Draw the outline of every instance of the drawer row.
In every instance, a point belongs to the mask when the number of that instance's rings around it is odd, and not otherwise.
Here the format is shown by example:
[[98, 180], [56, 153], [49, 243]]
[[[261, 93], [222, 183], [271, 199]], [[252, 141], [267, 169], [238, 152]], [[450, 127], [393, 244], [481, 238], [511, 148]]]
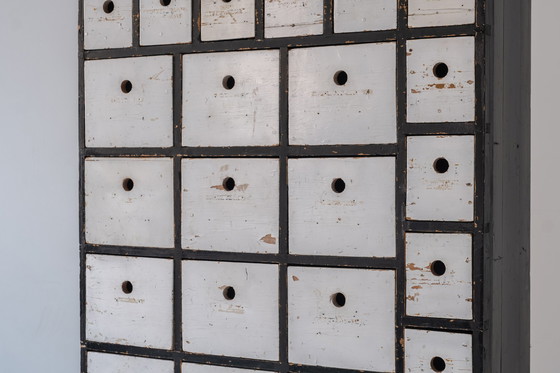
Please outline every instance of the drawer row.
[[[185, 260], [182, 264], [182, 350], [191, 353], [274, 361], [279, 360], [281, 319], [287, 318], [288, 336], [288, 359], [290, 363], [359, 370], [386, 372], [394, 371], [396, 338], [395, 329], [395, 272], [391, 270], [303, 267], [287, 267], [287, 300], [280, 300], [279, 265]], [[171, 350], [173, 334], [173, 261], [169, 259], [126, 257], [89, 254], [86, 258], [86, 336], [88, 341]], [[472, 283], [470, 279], [470, 248], [462, 247], [471, 239], [466, 235], [439, 234], [413, 237], [414, 245], [407, 270], [407, 286], [414, 295], [407, 297], [407, 308], [427, 307], [441, 315], [472, 306]], [[469, 370], [471, 362], [470, 335], [414, 330], [406, 330], [406, 348], [409, 364], [419, 369], [438, 355], [447, 364]], [[455, 256], [446, 273], [432, 274], [440, 264], [430, 263], [431, 254], [438, 250], [444, 256]], [[279, 303], [287, 302], [287, 315], [280, 315]], [[424, 251], [421, 245], [436, 243]]]
[[[84, 0], [84, 49], [124, 48], [133, 46], [133, 23], [132, 0]], [[140, 0], [139, 22], [140, 26], [140, 45], [156, 45], [186, 43], [192, 42], [192, 0]], [[255, 38], [255, 0], [200, 0], [200, 36], [202, 41]], [[270, 38], [317, 35], [323, 34], [324, 8], [324, 0], [265, 0], [264, 5], [264, 37]], [[334, 0], [333, 19], [335, 33], [374, 31], [395, 29], [397, 25], [397, 0]], [[475, 23], [475, 0], [408, 0], [408, 27], [423, 27], [469, 24]]]
[[[181, 189], [181, 242], [184, 249], [256, 253], [278, 253], [279, 219], [282, 209], [288, 209], [290, 252], [294, 254], [377, 257], [395, 257], [396, 214], [395, 156], [382, 157], [312, 158], [289, 158], [287, 166], [287, 186], [279, 188], [280, 161], [276, 158], [183, 158], [180, 169]], [[145, 158], [93, 157], [85, 159], [85, 235], [87, 243], [109, 245], [172, 248], [175, 242], [174, 181], [173, 158]], [[407, 139], [408, 161], [406, 176], [406, 218], [412, 220], [472, 222], [474, 210], [474, 136], [412, 136]], [[288, 206], [280, 206], [281, 189], [288, 194]]]
[[[280, 50], [266, 50], [187, 54], [182, 57], [182, 125], [182, 145], [187, 146], [278, 146], [280, 112], [288, 109], [289, 143], [295, 145], [373, 144], [395, 143], [397, 134], [396, 49], [394, 42], [290, 49], [288, 58], [289, 62], [287, 77], [287, 108], [280, 108]], [[87, 147], [169, 147], [173, 145], [174, 112], [173, 101], [173, 56], [155, 56], [85, 61], [85, 141]], [[454, 37], [407, 41], [407, 121], [415, 123], [452, 122], [473, 122], [475, 118], [475, 64], [474, 37]]]

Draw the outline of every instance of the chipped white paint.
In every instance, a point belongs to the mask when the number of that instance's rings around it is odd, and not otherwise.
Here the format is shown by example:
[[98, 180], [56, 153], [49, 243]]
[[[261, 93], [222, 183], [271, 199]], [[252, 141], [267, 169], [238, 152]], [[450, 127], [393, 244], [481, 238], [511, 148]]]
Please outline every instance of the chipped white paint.
[[[188, 352], [241, 357], [265, 360], [277, 360], [279, 346], [278, 311], [278, 266], [268, 264], [185, 261], [182, 269], [183, 295], [183, 349]], [[229, 301], [225, 296], [228, 286], [235, 290], [235, 297]]]
[[[395, 276], [394, 271], [299, 267], [290, 267], [288, 271], [289, 349], [289, 359], [291, 363], [349, 369], [386, 372], [394, 372], [395, 366]], [[345, 297], [346, 303], [341, 307], [336, 307], [332, 296], [337, 293], [342, 293]]]
[[[103, 255], [87, 255], [86, 262], [86, 335], [88, 340], [92, 341], [162, 349], [168, 349], [172, 347], [173, 315], [172, 311], [173, 275], [173, 261], [166, 259], [140, 258]], [[125, 282], [130, 282], [131, 287], [125, 293]]]
[[[191, 54], [183, 56], [183, 145], [192, 146], [258, 146], [277, 145], [279, 141], [278, 130], [279, 104], [279, 53], [276, 49], [268, 51], [253, 51], [195, 54]], [[229, 89], [227, 76], [232, 78], [233, 87]]]
[[[474, 37], [454, 37], [452, 38], [442, 38], [418, 40], [408, 40], [407, 45], [407, 96], [408, 108], [407, 114], [409, 122], [460, 122], [475, 121], [475, 68], [474, 59], [475, 55], [474, 44]], [[447, 66], [448, 72], [446, 76], [439, 78], [435, 73], [437, 64], [443, 64]]]
[[192, 0], [171, 0], [168, 6], [163, 5], [161, 0], [140, 0], [140, 45], [147, 45], [172, 44], [191, 42], [192, 16]]
[[[407, 168], [407, 199], [406, 218], [411, 220], [456, 221], [472, 221], [474, 212], [474, 136], [413, 136], [407, 138], [408, 163]], [[436, 162], [440, 159], [445, 159], [450, 167], [443, 174], [436, 171]]]
[[[289, 98], [290, 144], [309, 145], [391, 143], [396, 142], [396, 95], [395, 43], [369, 44], [307, 48], [298, 48], [290, 50]], [[335, 74], [340, 71], [344, 71], [348, 78], [346, 84], [338, 86], [335, 82]]]
[[173, 361], [160, 360], [120, 355], [92, 352], [88, 352], [88, 373], [170, 373], [174, 373], [174, 365]]
[[255, 36], [255, 0], [232, 0], [228, 2], [221, 0], [201, 0], [201, 41], [224, 40], [246, 38], [251, 38]]
[[[406, 278], [407, 298], [406, 309], [407, 315], [414, 316], [462, 319], [472, 319], [473, 292], [472, 285], [472, 237], [468, 234], [442, 234], [406, 233]], [[431, 267], [436, 260], [444, 263], [445, 269], [443, 275], [439, 276], [437, 270], [433, 273]]]
[[[277, 159], [247, 159], [223, 158], [221, 159], [184, 159], [182, 165], [182, 243], [184, 249], [266, 253], [274, 253], [278, 251], [279, 213], [278, 207], [279, 199], [278, 183], [279, 179], [279, 165]], [[223, 184], [228, 177], [235, 181], [235, 189], [228, 191]]]
[[[289, 159], [289, 230], [290, 252], [294, 254], [378, 257], [393, 257], [395, 253], [395, 163], [394, 157], [376, 157], [372, 158], [334, 158], [312, 159]], [[333, 189], [333, 181], [339, 178], [345, 182], [345, 190], [341, 193], [336, 193]]]
[[271, 38], [296, 36], [317, 35], [323, 33], [323, 10], [324, 0], [265, 0], [265, 38]]
[[409, 0], [408, 5], [409, 12], [408, 17], [408, 23], [409, 27], [423, 27], [451, 25], [470, 24], [475, 23], [475, 0]]
[[[156, 56], [119, 59], [89, 61], [85, 62], [85, 127], [86, 147], [165, 147], [172, 146], [173, 121], [172, 98], [172, 56]], [[131, 83], [130, 92], [125, 94], [127, 80]]]
[[334, 0], [334, 29], [335, 33], [374, 31], [382, 30], [395, 29], [397, 25], [397, 0]]
[[110, 13], [106, 13], [111, 9], [104, 8], [105, 0], [84, 0], [84, 48], [89, 50], [94, 49], [123, 48], [132, 46], [132, 0], [112, 0], [114, 8]]
[[[172, 158], [87, 158], [85, 162], [85, 226], [86, 242], [96, 244], [159, 247], [171, 248], [174, 246], [173, 195], [173, 171]], [[133, 188], [129, 191], [125, 190], [124, 180], [130, 178], [133, 183]]]
[[239, 369], [237, 368], [226, 367], [207, 365], [187, 363], [184, 363], [182, 369], [184, 373], [266, 373], [266, 371], [258, 370]]
[[468, 334], [464, 334], [406, 329], [405, 332], [405, 373], [421, 373], [434, 371], [431, 367], [432, 359], [437, 358], [443, 359], [445, 363], [444, 373], [473, 373], [472, 360], [472, 335]]

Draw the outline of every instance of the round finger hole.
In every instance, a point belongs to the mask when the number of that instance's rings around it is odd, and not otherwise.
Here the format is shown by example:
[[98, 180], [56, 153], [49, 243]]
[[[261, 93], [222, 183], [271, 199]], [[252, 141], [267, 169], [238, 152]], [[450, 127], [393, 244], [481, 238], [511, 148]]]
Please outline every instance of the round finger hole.
[[447, 64], [443, 63], [437, 63], [433, 68], [433, 73], [437, 78], [441, 79], [447, 76], [449, 71]]
[[123, 184], [122, 185], [124, 190], [128, 192], [129, 191], [131, 191], [134, 187], [134, 183], [132, 179], [128, 178], [127, 178], [123, 180]]
[[433, 357], [431, 361], [431, 369], [435, 372], [443, 372], [446, 368], [446, 364], [444, 360], [440, 357]]
[[232, 191], [235, 187], [235, 181], [232, 177], [228, 177], [224, 179], [222, 185], [225, 191]]
[[348, 80], [348, 74], [344, 71], [337, 71], [334, 76], [334, 80], [337, 85], [341, 86], [346, 84]]
[[230, 0], [221, 0], [225, 3], [228, 3], [232, 1]]
[[335, 179], [334, 179], [331, 185], [332, 190], [336, 193], [341, 193], [345, 190], [346, 186], [346, 185], [343, 179], [339, 178]]
[[109, 0], [104, 2], [103, 7], [104, 12], [108, 14], [112, 13], [114, 10], [114, 2]]
[[430, 269], [433, 275], [436, 276], [442, 276], [445, 274], [446, 270], [446, 266], [442, 261], [438, 260], [436, 261], [435, 261], [430, 265]]
[[333, 305], [339, 308], [344, 306], [346, 302], [346, 298], [344, 294], [340, 293], [335, 293], [337, 294], [333, 294], [331, 298]]
[[125, 294], [129, 294], [132, 293], [133, 289], [133, 286], [131, 282], [129, 281], [124, 281], [121, 286], [122, 290]]
[[171, 0], [160, 0], [160, 4], [163, 6], [169, 6], [171, 2]]
[[442, 174], [442, 173], [446, 173], [449, 169], [450, 166], [448, 161], [444, 158], [439, 158], [434, 161], [433, 167], [436, 172]]
[[224, 77], [222, 82], [223, 86], [226, 90], [230, 90], [234, 88], [235, 84], [235, 79], [231, 76], [227, 75], [229, 76]]
[[233, 287], [229, 286], [223, 290], [223, 295], [226, 300], [233, 300], [235, 297], [235, 290]]
[[133, 87], [131, 82], [128, 80], [124, 80], [121, 84], [121, 88], [122, 92], [126, 94], [130, 93]]

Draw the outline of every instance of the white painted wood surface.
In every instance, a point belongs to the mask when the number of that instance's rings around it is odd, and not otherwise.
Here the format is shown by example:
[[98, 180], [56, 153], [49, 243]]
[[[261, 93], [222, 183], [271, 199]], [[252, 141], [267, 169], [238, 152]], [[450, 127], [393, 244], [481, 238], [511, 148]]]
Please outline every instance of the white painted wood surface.
[[[464, 319], [472, 319], [473, 296], [472, 269], [472, 237], [468, 234], [444, 234], [406, 233], [406, 240], [406, 309], [407, 315], [413, 316]], [[445, 265], [445, 273], [440, 276], [432, 273], [431, 266], [434, 261], [442, 261]]]
[[[353, 45], [290, 49], [289, 98], [290, 143], [300, 145], [392, 143], [396, 141], [396, 95], [395, 43]], [[346, 72], [348, 79], [345, 85], [336, 85], [334, 77], [339, 70]]]
[[[183, 249], [265, 253], [276, 253], [278, 249], [279, 221], [279, 164], [277, 159], [252, 159], [224, 158], [222, 159], [184, 159], [182, 165], [182, 237]], [[232, 178], [235, 182], [235, 188], [229, 192], [223, 185], [225, 178]]]
[[174, 373], [174, 365], [173, 361], [151, 359], [121, 355], [109, 354], [93, 352], [88, 352], [88, 373]]
[[255, 0], [232, 0], [228, 2], [221, 0], [201, 0], [201, 41], [224, 40], [246, 38], [251, 38], [255, 36]]
[[382, 30], [395, 29], [397, 25], [397, 0], [334, 0], [334, 29], [335, 33], [374, 31]]
[[268, 38], [298, 36], [318, 35], [323, 33], [323, 0], [265, 0], [265, 37]]
[[475, 0], [409, 0], [408, 5], [408, 23], [409, 27], [419, 27], [442, 26], [450, 25], [471, 24], [475, 22]]
[[[199, 261], [184, 261], [182, 270], [183, 294], [183, 349], [188, 352], [241, 357], [265, 360], [277, 360], [279, 346], [278, 311], [278, 266], [269, 264], [213, 262]], [[235, 297], [229, 301], [223, 294], [227, 287], [232, 287], [235, 291]]]
[[405, 373], [421, 373], [434, 371], [431, 367], [431, 362], [434, 357], [438, 357], [444, 360], [446, 365], [444, 373], [472, 373], [472, 335], [468, 334], [464, 334], [406, 329], [405, 332]]
[[257, 370], [242, 369], [234, 368], [217, 366], [197, 364], [188, 363], [184, 363], [182, 367], [183, 373], [264, 373], [267, 371]]
[[[374, 157], [370, 158], [345, 158], [289, 159], [289, 231], [290, 253], [295, 254], [379, 257], [394, 257], [395, 250], [395, 159], [391, 157]], [[345, 182], [345, 190], [341, 193], [336, 193], [332, 188], [333, 181], [339, 178]]]
[[[172, 345], [173, 325], [172, 301], [173, 285], [173, 261], [168, 259], [140, 258], [102, 255], [87, 255], [86, 263], [86, 338], [91, 341], [164, 349], [170, 349]], [[126, 294], [122, 284], [127, 281], [132, 284], [132, 292]]]
[[[406, 217], [410, 220], [457, 221], [472, 221], [474, 212], [474, 136], [412, 136], [407, 138], [408, 163], [407, 170], [407, 198]], [[441, 158], [447, 160], [450, 168], [444, 173], [439, 173], [434, 169], [435, 161]]]
[[[395, 372], [395, 271], [299, 267], [290, 267], [288, 271], [289, 349], [289, 359], [291, 363], [361, 370], [385, 372]], [[344, 307], [338, 307], [333, 304], [332, 295], [340, 292], [347, 298]]]
[[[85, 226], [86, 242], [96, 244], [157, 247], [172, 248], [174, 244], [173, 185], [173, 159], [166, 158], [87, 158], [85, 162]], [[129, 191], [125, 190], [123, 183], [128, 178], [132, 180], [134, 184], [133, 189]]]
[[[407, 41], [407, 114], [409, 122], [460, 122], [475, 121], [475, 90], [474, 37], [454, 37], [452, 38], [439, 38]], [[435, 66], [441, 63], [447, 64], [448, 74], [442, 78], [438, 78], [434, 73]]]
[[162, 4], [161, 0], [140, 0], [140, 45], [155, 45], [166, 44], [187, 43], [191, 42], [192, 18], [192, 0], [173, 0], [166, 6]]
[[132, 47], [132, 0], [113, 0], [114, 8], [112, 12], [108, 13], [104, 12], [104, 6], [105, 0], [84, 0], [84, 49], [103, 49]]
[[[86, 146], [91, 147], [168, 147], [173, 145], [172, 76], [172, 56], [155, 56], [117, 59], [89, 61], [85, 62], [85, 128]], [[124, 81], [129, 81], [132, 88], [129, 93], [125, 93], [122, 88]]]
[[[221, 53], [190, 54], [183, 57], [183, 145], [194, 146], [258, 146], [277, 145], [279, 141], [278, 131], [279, 111], [279, 50], [263, 50], [259, 51], [227, 52]], [[227, 77], [232, 77], [234, 82], [233, 88], [227, 89], [224, 85]]]

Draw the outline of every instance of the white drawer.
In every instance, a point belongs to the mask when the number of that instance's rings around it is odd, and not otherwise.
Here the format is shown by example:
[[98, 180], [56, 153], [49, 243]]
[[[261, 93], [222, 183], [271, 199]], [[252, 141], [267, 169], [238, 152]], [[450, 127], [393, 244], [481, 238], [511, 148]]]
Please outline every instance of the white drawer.
[[334, 0], [334, 29], [335, 33], [355, 32], [373, 31], [395, 29], [397, 25], [397, 0]]
[[84, 0], [84, 49], [95, 49], [123, 48], [132, 46], [132, 0]]
[[140, 45], [157, 45], [166, 44], [187, 43], [191, 42], [192, 18], [192, 0], [140, 0]]
[[201, 0], [201, 40], [204, 41], [251, 38], [255, 36], [255, 0], [232, 0], [228, 1], [220, 0]]
[[85, 62], [85, 135], [87, 147], [168, 147], [173, 145], [173, 127], [172, 56], [156, 56], [89, 61]]
[[380, 43], [293, 49], [289, 53], [289, 129], [290, 143], [297, 145], [367, 144], [374, 143], [396, 143], [396, 94], [395, 43]]
[[168, 373], [174, 373], [174, 365], [173, 361], [159, 360], [121, 355], [109, 354], [93, 352], [88, 352], [87, 372], [90, 373]]
[[323, 10], [324, 0], [265, 0], [265, 37], [268, 38], [298, 36], [315, 35], [323, 34]]
[[475, 0], [408, 0], [408, 21], [409, 27], [422, 27], [441, 26], [467, 24], [471, 24], [475, 22]]
[[173, 185], [173, 167], [171, 158], [87, 158], [85, 162], [85, 233], [87, 242], [95, 244], [173, 248], [174, 244]]
[[173, 261], [166, 259], [138, 258], [103, 255], [88, 255], [86, 259], [86, 338], [91, 341], [164, 349], [172, 348], [173, 292]]

